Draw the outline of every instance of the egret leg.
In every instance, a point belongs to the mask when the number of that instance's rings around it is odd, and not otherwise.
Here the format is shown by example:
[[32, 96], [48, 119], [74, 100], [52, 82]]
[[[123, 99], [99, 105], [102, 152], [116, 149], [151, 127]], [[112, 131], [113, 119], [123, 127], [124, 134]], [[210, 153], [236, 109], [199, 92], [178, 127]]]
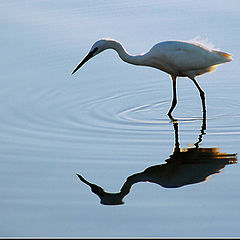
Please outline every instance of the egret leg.
[[205, 120], [206, 116], [206, 112], [205, 97], [205, 93], [202, 89], [197, 82], [195, 78], [191, 78], [195, 85], [199, 91], [202, 102], [203, 112], [203, 117]]
[[177, 77], [172, 75], [171, 74], [171, 78], [173, 83], [173, 95], [172, 104], [170, 109], [168, 113], [168, 116], [172, 119], [173, 119], [172, 114], [171, 114], [177, 103], [177, 96], [176, 83]]

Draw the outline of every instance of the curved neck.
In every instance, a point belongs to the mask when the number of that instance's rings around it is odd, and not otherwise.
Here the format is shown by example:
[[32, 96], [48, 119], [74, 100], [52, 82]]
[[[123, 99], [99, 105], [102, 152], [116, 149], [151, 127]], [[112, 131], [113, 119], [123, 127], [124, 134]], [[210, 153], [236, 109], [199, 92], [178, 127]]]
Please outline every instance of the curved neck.
[[110, 49], [114, 49], [118, 54], [122, 60], [128, 63], [136, 65], [143, 65], [144, 63], [144, 55], [130, 55], [125, 49], [120, 42], [113, 40], [108, 40], [108, 48]]
[[135, 183], [146, 181], [145, 178], [144, 174], [141, 172], [139, 173], [134, 174], [130, 176], [129, 176], [123, 185], [121, 189], [119, 195], [120, 193], [123, 197], [127, 195], [130, 191], [132, 187]]

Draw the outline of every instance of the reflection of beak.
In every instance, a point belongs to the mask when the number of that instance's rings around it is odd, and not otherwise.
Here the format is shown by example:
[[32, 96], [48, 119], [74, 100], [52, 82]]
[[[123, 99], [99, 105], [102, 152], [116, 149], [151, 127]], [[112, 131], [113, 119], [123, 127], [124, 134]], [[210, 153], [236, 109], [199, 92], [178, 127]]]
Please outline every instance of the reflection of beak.
[[85, 57], [78, 65], [73, 71], [72, 74], [73, 74], [85, 63], [90, 59], [93, 57], [93, 52], [92, 51], [88, 53]]
[[90, 186], [91, 184], [79, 174], [76, 174], [82, 182], [83, 182]]
[[103, 197], [104, 195], [104, 189], [103, 189], [100, 187], [96, 185], [89, 182], [80, 175], [78, 173], [77, 175], [81, 181], [88, 185], [91, 189], [93, 193], [97, 194], [99, 197]]

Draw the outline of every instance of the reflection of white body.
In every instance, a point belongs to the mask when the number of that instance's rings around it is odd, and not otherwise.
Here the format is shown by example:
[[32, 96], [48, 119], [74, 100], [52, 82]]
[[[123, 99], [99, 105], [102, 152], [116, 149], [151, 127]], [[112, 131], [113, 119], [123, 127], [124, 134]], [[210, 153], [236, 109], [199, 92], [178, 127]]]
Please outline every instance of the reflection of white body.
[[146, 181], [156, 183], [164, 187], [169, 188], [174, 188], [179, 187], [190, 184], [198, 183], [204, 181], [211, 175], [219, 172], [226, 164], [230, 164], [236, 162], [235, 155], [220, 153], [218, 148], [189, 148], [184, 151], [180, 151], [175, 153], [168, 159], [166, 164], [159, 165], [147, 168], [146, 170], [139, 174], [132, 175], [136, 177], [141, 175], [142, 179], [146, 178], [145, 182]]
[[221, 168], [222, 163], [214, 164], [210, 164], [212, 163], [204, 164], [192, 163], [190, 164], [183, 164], [179, 166], [168, 166], [167, 164], [156, 166], [152, 169], [148, 169], [142, 173], [142, 178], [146, 177], [147, 181], [155, 183], [161, 185], [162, 187], [169, 188], [175, 188], [190, 184], [198, 183], [206, 180], [207, 177], [212, 174], [217, 173], [218, 173], [220, 168]]
[[149, 167], [142, 172], [129, 176], [123, 185], [119, 193], [111, 193], [105, 192], [103, 188], [89, 182], [80, 175], [77, 174], [80, 180], [90, 186], [93, 193], [99, 196], [102, 204], [109, 205], [113, 205], [124, 204], [123, 199], [130, 191], [133, 184], [140, 182], [149, 182], [154, 183], [166, 188], [174, 188], [181, 187], [185, 185], [203, 182], [211, 175], [217, 173], [228, 164], [237, 163], [237, 154], [220, 153], [218, 148], [199, 148], [199, 145], [202, 140], [202, 137], [206, 128], [206, 119], [203, 119], [201, 132], [196, 143], [194, 148], [181, 149], [178, 139], [178, 125], [177, 120], [173, 122], [175, 137], [175, 144], [173, 154], [167, 159], [165, 164], [158, 165]]
[[205, 113], [205, 95], [195, 79], [195, 77], [204, 73], [209, 72], [214, 70], [216, 65], [231, 61], [232, 60], [231, 55], [220, 51], [212, 50], [204, 46], [199, 44], [181, 41], [169, 41], [161, 42], [153, 46], [148, 53], [140, 55], [130, 55], [124, 48], [121, 43], [115, 40], [103, 39], [94, 43], [89, 53], [74, 70], [72, 74], [76, 72], [84, 63], [94, 56], [107, 49], [114, 49], [119, 55], [122, 60], [130, 64], [154, 67], [170, 74], [173, 81], [173, 98], [172, 105], [168, 113], [170, 117], [177, 102], [176, 89], [176, 80], [178, 76], [188, 77], [193, 80], [194, 83], [199, 90], [203, 106], [203, 110]]
[[161, 185], [162, 187], [169, 188], [176, 188], [181, 187], [185, 185], [199, 183], [204, 181], [211, 175], [217, 173], [228, 164], [237, 163], [236, 154], [230, 154], [220, 153], [217, 148], [189, 148], [182, 152], [176, 152], [168, 159], [166, 164], [157, 165], [148, 168], [142, 172], [134, 174], [128, 177], [126, 181], [123, 185], [119, 193], [111, 193], [105, 192], [103, 188], [91, 183], [86, 180], [80, 175], [78, 175], [81, 181], [85, 183], [91, 187], [92, 192], [99, 196], [102, 204], [110, 205], [123, 204], [123, 198], [129, 193], [131, 188], [133, 184], [140, 182], [149, 182]]

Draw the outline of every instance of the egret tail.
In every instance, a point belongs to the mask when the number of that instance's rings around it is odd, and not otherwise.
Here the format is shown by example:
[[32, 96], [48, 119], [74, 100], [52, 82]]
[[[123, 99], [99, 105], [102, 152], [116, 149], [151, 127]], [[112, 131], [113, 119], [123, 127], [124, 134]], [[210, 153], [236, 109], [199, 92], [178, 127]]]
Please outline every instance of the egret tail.
[[221, 60], [219, 60], [223, 63], [232, 61], [232, 56], [229, 54], [224, 52], [218, 51], [214, 51], [220, 56]]

